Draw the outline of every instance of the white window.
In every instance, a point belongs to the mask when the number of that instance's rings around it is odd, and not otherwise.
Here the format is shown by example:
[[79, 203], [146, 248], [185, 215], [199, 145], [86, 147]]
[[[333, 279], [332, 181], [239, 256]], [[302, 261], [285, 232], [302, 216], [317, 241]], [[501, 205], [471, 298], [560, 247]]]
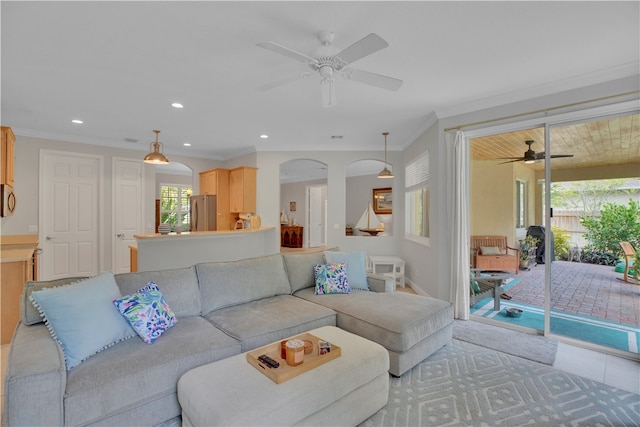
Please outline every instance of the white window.
[[405, 166], [405, 237], [424, 244], [429, 244], [429, 195], [430, 191], [429, 186], [429, 152], [427, 151]]
[[161, 184], [161, 191], [160, 214], [160, 223], [167, 223], [171, 225], [171, 230], [174, 231], [177, 224], [181, 225], [183, 230], [190, 230], [190, 199], [191, 187], [187, 185], [173, 184]]

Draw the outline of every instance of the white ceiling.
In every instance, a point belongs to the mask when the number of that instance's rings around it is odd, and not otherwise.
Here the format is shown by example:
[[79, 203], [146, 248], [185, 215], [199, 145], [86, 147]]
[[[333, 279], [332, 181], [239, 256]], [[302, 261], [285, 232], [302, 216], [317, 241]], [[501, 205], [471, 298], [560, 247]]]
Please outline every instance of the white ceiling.
[[[381, 132], [389, 131], [388, 150], [401, 150], [422, 132], [431, 114], [444, 117], [510, 102], [638, 74], [640, 45], [639, 1], [626, 2], [272, 2], [21, 2], [1, 1], [2, 124], [12, 127], [16, 134], [145, 150], [154, 139], [153, 129], [159, 129], [165, 153], [225, 160], [251, 151], [383, 150]], [[338, 78], [338, 106], [323, 109], [317, 75], [266, 91], [259, 87], [309, 70], [305, 64], [256, 46], [257, 42], [272, 41], [306, 54], [318, 45], [317, 34], [324, 29], [335, 32], [334, 46], [342, 50], [373, 31], [387, 41], [390, 46], [353, 64], [355, 68], [403, 79], [404, 83], [397, 93]], [[178, 100], [186, 107], [178, 111], [169, 105]], [[70, 123], [73, 118], [85, 120], [81, 126]], [[258, 137], [263, 133], [270, 135], [266, 141]], [[331, 139], [331, 135], [343, 135], [343, 139]]]

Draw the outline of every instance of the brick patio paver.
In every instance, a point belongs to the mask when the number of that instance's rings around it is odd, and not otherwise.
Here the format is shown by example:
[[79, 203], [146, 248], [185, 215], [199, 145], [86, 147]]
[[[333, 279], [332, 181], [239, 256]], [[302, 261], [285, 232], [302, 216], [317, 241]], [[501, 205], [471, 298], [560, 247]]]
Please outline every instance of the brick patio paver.
[[[616, 279], [623, 274], [615, 272], [613, 267], [584, 263], [564, 261], [552, 261], [551, 266], [551, 309], [568, 313], [584, 315], [633, 326], [640, 326], [640, 285], [633, 285]], [[521, 270], [516, 277], [522, 280], [506, 292], [516, 302], [539, 306], [544, 306], [544, 265], [532, 266], [529, 271]]]

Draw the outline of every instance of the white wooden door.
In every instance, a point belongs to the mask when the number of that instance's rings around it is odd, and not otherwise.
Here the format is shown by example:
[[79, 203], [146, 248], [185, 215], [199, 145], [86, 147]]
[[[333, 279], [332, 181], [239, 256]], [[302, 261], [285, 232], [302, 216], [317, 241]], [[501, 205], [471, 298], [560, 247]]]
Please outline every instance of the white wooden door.
[[87, 276], [96, 275], [100, 270], [100, 254], [99, 250], [101, 214], [100, 203], [100, 194], [102, 170], [102, 158], [97, 156], [42, 150], [40, 157], [40, 202], [39, 223], [40, 234], [39, 238], [43, 251], [39, 259], [41, 281], [72, 276]]
[[136, 160], [113, 158], [113, 193], [112, 210], [113, 226], [112, 245], [113, 273], [130, 273], [130, 246], [135, 244], [134, 234], [141, 234], [143, 230], [143, 216], [142, 187], [143, 183], [142, 178], [143, 162]]
[[323, 238], [324, 235], [323, 230], [323, 201], [322, 203], [323, 195], [322, 186], [310, 186], [308, 189], [308, 199], [309, 203], [308, 210], [308, 222], [307, 226], [308, 230], [308, 247], [315, 247], [324, 245]]

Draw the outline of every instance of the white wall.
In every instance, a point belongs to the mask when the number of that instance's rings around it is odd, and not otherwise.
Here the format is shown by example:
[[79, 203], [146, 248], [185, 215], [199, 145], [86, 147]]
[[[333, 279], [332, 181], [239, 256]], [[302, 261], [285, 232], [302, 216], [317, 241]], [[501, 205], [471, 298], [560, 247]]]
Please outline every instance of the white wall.
[[[366, 250], [369, 255], [391, 255], [400, 253], [400, 239], [396, 236], [381, 236], [374, 239], [363, 236], [345, 236], [346, 186], [346, 168], [348, 164], [356, 160], [378, 158], [383, 158], [383, 152], [261, 152], [257, 153], [258, 180], [257, 199], [257, 209], [262, 218], [262, 225], [278, 225], [281, 208], [289, 201], [280, 199], [279, 170], [282, 163], [297, 159], [314, 159], [327, 165], [328, 230], [327, 245], [331, 247], [339, 247], [344, 250]], [[395, 193], [402, 187], [395, 187], [403, 181], [402, 154], [398, 152], [388, 152], [387, 159], [392, 165], [396, 178], [384, 186], [393, 186]], [[399, 230], [399, 219], [403, 214], [405, 208], [394, 200], [393, 212], [400, 212], [400, 215], [393, 215], [393, 230]]]
[[430, 181], [429, 226], [429, 244], [425, 245], [405, 238], [404, 179], [398, 183], [398, 187], [394, 196], [394, 214], [396, 210], [396, 206], [400, 205], [398, 218], [399, 224], [396, 234], [401, 239], [402, 245], [401, 256], [405, 261], [405, 275], [412, 284], [431, 296], [448, 300], [448, 289], [442, 276], [448, 257], [442, 243], [446, 241], [445, 229], [442, 225], [443, 219], [447, 213], [445, 207], [444, 188], [445, 182], [441, 175], [445, 172], [442, 148], [439, 145], [438, 126], [437, 122], [432, 125], [403, 152], [404, 164], [409, 163], [428, 150], [429, 154]]

